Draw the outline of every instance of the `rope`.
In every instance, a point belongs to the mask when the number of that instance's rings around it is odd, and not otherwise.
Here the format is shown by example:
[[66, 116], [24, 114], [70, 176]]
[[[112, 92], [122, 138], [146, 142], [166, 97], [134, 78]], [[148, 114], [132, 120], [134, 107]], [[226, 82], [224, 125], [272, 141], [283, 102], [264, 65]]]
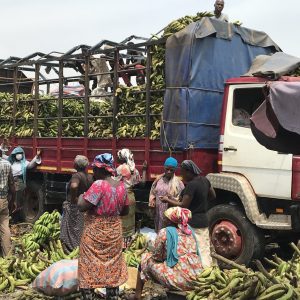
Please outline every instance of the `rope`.
[[162, 118], [162, 122], [164, 123], [177, 124], [187, 124], [196, 125], [211, 126], [218, 127], [221, 125], [217, 124], [209, 124], [205, 123], [191, 122], [185, 122], [175, 121], [171, 121], [163, 120]]
[[202, 88], [190, 87], [178, 87], [174, 86], [176, 87], [166, 87], [166, 91], [168, 89], [184, 89], [195, 90], [199, 90], [209, 92], [225, 93], [224, 92], [223, 90], [215, 90]]

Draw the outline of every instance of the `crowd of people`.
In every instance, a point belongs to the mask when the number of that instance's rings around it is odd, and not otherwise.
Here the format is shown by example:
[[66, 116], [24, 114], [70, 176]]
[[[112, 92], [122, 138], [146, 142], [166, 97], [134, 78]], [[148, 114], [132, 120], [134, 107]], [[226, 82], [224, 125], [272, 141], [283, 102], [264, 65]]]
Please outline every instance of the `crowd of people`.
[[[70, 251], [79, 246], [80, 250], [78, 269], [79, 284], [84, 299], [95, 299], [94, 288], [107, 288], [107, 299], [118, 299], [118, 287], [126, 282], [128, 277], [127, 268], [122, 255], [123, 250], [135, 233], [135, 199], [133, 191], [133, 186], [146, 182], [146, 175], [147, 163], [143, 164], [143, 173], [141, 177], [136, 168], [132, 152], [128, 149], [122, 149], [117, 154], [119, 165], [116, 169], [113, 156], [108, 153], [97, 155], [92, 164], [93, 176], [86, 171], [90, 163], [85, 156], [77, 155], [74, 161], [75, 172], [68, 183], [61, 222], [61, 234], [60, 238], [66, 251]], [[213, 262], [210, 254], [211, 248], [209, 236], [207, 214], [209, 201], [216, 196], [207, 178], [201, 175], [201, 171], [193, 161], [189, 160], [183, 161], [180, 166], [181, 176], [186, 186], [176, 174], [179, 164], [175, 158], [169, 156], [164, 163], [164, 173], [153, 182], [149, 197], [149, 206], [155, 213], [155, 230], [157, 234], [154, 251], [144, 254], [139, 268], [136, 291], [131, 299], [141, 299], [142, 290], [144, 282], [149, 279], [156, 281], [168, 288], [178, 290], [189, 290], [195, 276], [202, 268], [211, 266]], [[2, 255], [7, 255], [10, 248], [9, 210], [12, 212], [23, 205], [15, 199], [22, 198], [21, 192], [26, 188], [26, 169], [32, 168], [41, 162], [40, 150], [30, 163], [26, 160], [24, 150], [20, 147], [16, 147], [9, 156], [0, 154], [0, 226]]]

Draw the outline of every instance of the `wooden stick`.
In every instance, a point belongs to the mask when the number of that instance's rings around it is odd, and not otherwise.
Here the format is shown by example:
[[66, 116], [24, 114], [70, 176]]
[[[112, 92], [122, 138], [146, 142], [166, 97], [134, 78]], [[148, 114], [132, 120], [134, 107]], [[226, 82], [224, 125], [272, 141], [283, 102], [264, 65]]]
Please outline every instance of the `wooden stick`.
[[297, 254], [298, 255], [300, 256], [300, 250], [293, 242], [291, 243], [290, 244], [290, 245], [292, 248]]
[[249, 273], [249, 270], [245, 267], [236, 263], [235, 262], [228, 259], [220, 255], [217, 255], [219, 254], [213, 252], [211, 255], [212, 257], [229, 265], [233, 266], [233, 267], [238, 269], [243, 272], [248, 273]]
[[280, 283], [275, 277], [271, 276], [263, 266], [261, 262], [258, 260], [256, 260], [254, 261], [258, 269], [267, 279], [276, 284]]

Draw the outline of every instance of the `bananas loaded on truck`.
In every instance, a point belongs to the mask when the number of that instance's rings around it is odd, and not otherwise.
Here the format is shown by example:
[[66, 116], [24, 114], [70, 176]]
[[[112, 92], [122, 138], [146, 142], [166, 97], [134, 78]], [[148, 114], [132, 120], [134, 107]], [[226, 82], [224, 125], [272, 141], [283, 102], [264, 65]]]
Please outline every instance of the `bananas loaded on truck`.
[[[118, 102], [117, 127], [117, 137], [145, 137], [146, 117], [142, 115], [146, 113], [146, 94], [144, 86], [138, 86], [128, 87], [120, 85], [116, 92], [119, 98]], [[16, 125], [13, 129], [13, 95], [8, 93], [0, 93], [0, 136], [30, 137], [33, 135], [34, 121], [34, 105], [33, 96], [29, 94], [18, 94], [16, 101]], [[164, 67], [165, 69], [165, 45], [161, 44], [152, 46], [152, 64], [151, 85], [150, 114], [155, 115], [150, 118], [151, 126], [150, 139], [154, 140], [160, 138], [161, 115], [163, 108], [163, 99], [165, 84]], [[89, 138], [112, 138], [112, 99], [108, 98], [102, 101], [90, 101], [89, 118]], [[41, 96], [38, 103], [37, 122], [37, 135], [40, 137], [56, 137], [58, 130], [58, 100], [50, 96]], [[69, 118], [62, 120], [62, 137], [82, 137], [84, 133], [84, 99], [63, 99], [63, 118]], [[172, 22], [165, 28], [161, 37], [165, 38], [183, 29], [191, 23], [200, 20], [204, 17], [212, 16], [211, 13], [203, 12], [193, 16], [186, 16]], [[140, 117], [129, 117], [125, 115], [140, 115]], [[153, 35], [153, 39], [158, 38]], [[104, 119], [100, 116], [106, 116]]]

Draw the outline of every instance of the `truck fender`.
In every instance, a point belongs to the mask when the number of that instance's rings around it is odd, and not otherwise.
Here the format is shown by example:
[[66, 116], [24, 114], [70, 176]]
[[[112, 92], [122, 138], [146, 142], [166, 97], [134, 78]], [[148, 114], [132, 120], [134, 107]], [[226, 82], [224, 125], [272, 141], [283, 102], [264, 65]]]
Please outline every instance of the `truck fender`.
[[259, 223], [260, 221], [265, 219], [265, 215], [260, 213], [257, 203], [256, 195], [251, 185], [247, 179], [243, 176], [239, 174], [233, 173], [211, 173], [207, 175], [207, 177], [214, 189], [224, 190], [235, 193], [238, 196], [242, 203], [247, 217], [253, 224]]

